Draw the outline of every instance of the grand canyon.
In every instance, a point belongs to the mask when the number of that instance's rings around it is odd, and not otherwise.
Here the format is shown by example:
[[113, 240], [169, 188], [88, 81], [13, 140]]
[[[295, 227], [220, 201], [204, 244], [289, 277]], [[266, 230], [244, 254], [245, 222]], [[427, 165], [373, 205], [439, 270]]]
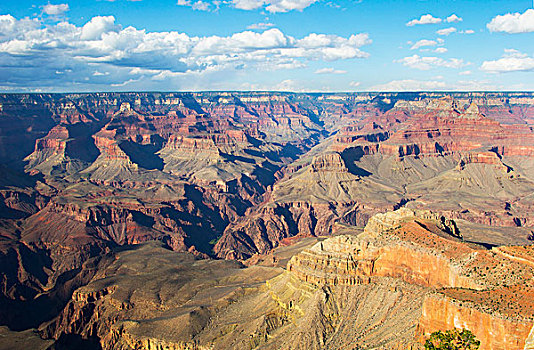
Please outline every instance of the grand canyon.
[[480, 349], [534, 349], [534, 97], [534, 93], [507, 92], [409, 93], [294, 93], [271, 92], [111, 93], [75, 94], [0, 94], [0, 348], [5, 349], [421, 349], [431, 332], [466, 327], [481, 341]]

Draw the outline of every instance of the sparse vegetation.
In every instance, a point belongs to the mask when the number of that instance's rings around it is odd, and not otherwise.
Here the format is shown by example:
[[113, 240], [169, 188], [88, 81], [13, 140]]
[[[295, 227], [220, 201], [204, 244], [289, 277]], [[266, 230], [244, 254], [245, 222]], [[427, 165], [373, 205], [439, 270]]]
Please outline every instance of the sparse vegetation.
[[480, 343], [472, 332], [466, 329], [461, 330], [456, 328], [452, 330], [433, 332], [425, 343], [425, 350], [474, 350], [479, 349]]

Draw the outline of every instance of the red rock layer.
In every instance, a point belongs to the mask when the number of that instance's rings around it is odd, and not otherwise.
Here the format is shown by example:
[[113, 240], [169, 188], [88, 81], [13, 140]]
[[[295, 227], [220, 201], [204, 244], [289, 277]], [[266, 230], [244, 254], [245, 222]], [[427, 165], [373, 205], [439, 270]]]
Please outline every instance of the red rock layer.
[[[526, 320], [508, 319], [500, 315], [494, 315], [478, 310], [476, 306], [450, 298], [441, 294], [437, 294], [426, 298], [423, 305], [423, 312], [418, 325], [418, 333], [427, 335], [435, 331], [457, 328], [465, 328], [471, 330], [481, 342], [480, 350], [523, 349], [530, 332], [534, 324], [533, 320]], [[534, 294], [524, 295], [520, 293], [524, 298], [532, 298]], [[421, 340], [426, 339], [422, 335]]]
[[532, 246], [518, 247], [500, 247], [491, 251], [474, 249], [461, 241], [448, 235], [454, 232], [455, 223], [436, 217], [430, 212], [414, 212], [402, 209], [395, 212], [375, 215], [360, 236], [341, 236], [330, 238], [292, 257], [287, 266], [288, 271], [301, 280], [317, 285], [344, 285], [367, 284], [380, 277], [391, 277], [428, 288], [429, 294], [425, 297], [416, 335], [422, 342], [431, 332], [455, 328], [469, 328], [481, 342], [481, 349], [522, 349], [534, 325], [534, 250]]

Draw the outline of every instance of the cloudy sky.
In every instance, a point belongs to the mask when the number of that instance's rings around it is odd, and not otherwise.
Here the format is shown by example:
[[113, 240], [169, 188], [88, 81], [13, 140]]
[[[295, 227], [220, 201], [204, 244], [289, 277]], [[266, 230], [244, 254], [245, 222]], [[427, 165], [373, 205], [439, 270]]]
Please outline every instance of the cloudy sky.
[[25, 91], [138, 91], [247, 90], [321, 91], [481, 90], [534, 90], [534, 11], [532, 1], [499, 0], [253, 0], [62, 0], [46, 2], [19, 0], [0, 2], [0, 92]]

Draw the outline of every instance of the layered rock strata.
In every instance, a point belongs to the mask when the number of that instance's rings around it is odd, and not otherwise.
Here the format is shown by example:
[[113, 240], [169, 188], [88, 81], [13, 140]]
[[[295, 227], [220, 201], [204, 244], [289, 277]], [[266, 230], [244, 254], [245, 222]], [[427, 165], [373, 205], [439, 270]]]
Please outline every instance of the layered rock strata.
[[432, 332], [456, 327], [470, 329], [481, 342], [481, 349], [523, 349], [534, 323], [534, 309], [531, 305], [533, 286], [531, 282], [534, 275], [532, 261], [534, 254], [532, 247], [503, 247], [487, 250], [471, 246], [454, 237], [459, 235], [453, 221], [442, 219], [429, 212], [421, 212], [402, 209], [395, 212], [375, 215], [360, 236], [340, 236], [328, 239], [294, 256], [288, 264], [288, 270], [303, 281], [317, 285], [341, 285], [350, 286], [373, 283], [377, 279], [388, 277], [400, 279], [408, 283], [425, 287], [428, 293], [422, 305], [422, 310], [415, 335], [422, 340]]

